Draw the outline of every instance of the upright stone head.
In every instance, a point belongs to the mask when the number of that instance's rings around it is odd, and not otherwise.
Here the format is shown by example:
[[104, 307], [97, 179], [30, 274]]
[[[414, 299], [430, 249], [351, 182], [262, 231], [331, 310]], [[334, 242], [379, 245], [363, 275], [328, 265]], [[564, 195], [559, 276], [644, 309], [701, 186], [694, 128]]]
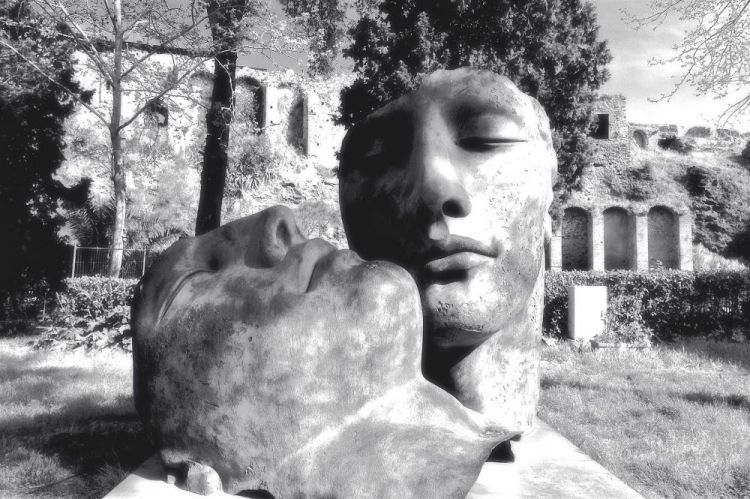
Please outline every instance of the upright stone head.
[[422, 323], [418, 292], [408, 273], [388, 262], [365, 262], [349, 250], [339, 250], [321, 240], [307, 240], [300, 232], [289, 208], [275, 207], [228, 224], [202, 236], [178, 241], [153, 265], [138, 287], [132, 313], [134, 337], [134, 385], [136, 406], [167, 467], [186, 469], [185, 486], [198, 492], [211, 492], [219, 482], [228, 493], [263, 489], [278, 497], [465, 497], [493, 446], [511, 436], [427, 381], [420, 374]]
[[417, 90], [380, 108], [350, 130], [343, 143], [339, 173], [341, 211], [350, 247], [366, 259], [385, 259], [408, 269], [420, 289], [425, 328], [423, 367], [425, 375], [456, 396], [463, 404], [503, 424], [527, 429], [532, 423], [539, 391], [537, 346], [541, 333], [545, 229], [556, 163], [547, 116], [537, 101], [521, 92], [509, 79], [490, 72], [464, 68], [451, 71], [438, 71], [425, 78]]

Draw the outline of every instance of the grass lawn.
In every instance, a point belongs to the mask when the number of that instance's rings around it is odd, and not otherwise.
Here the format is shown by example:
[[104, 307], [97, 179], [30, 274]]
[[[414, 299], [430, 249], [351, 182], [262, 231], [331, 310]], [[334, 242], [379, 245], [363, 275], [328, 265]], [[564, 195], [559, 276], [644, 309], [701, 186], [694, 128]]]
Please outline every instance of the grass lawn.
[[[636, 490], [648, 497], [750, 497], [750, 345], [693, 342], [678, 346], [661, 346], [648, 351], [613, 351], [577, 352], [565, 345], [544, 347], [541, 417]], [[101, 497], [153, 452], [146, 439], [132, 405], [130, 355], [122, 353], [48, 352], [32, 350], [23, 345], [28, 338], [0, 339], [0, 497]]]
[[125, 477], [125, 469], [133, 469], [154, 452], [146, 440], [132, 404], [131, 357], [124, 353], [49, 352], [32, 350], [23, 344], [30, 338], [0, 339], [0, 498], [30, 495], [34, 497], [102, 497]]
[[750, 497], [750, 345], [693, 341], [679, 345], [664, 345], [648, 350], [577, 352], [566, 345], [544, 347], [542, 394], [539, 416], [645, 497]]

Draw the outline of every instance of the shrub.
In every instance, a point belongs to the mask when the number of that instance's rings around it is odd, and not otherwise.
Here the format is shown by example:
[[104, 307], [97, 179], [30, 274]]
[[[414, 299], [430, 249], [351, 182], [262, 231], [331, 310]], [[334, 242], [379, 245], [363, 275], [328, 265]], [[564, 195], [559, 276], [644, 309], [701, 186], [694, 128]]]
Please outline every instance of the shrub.
[[[665, 339], [681, 336], [716, 335], [726, 338], [741, 339], [750, 339], [750, 270], [728, 270], [697, 272], [667, 270], [646, 272], [619, 271], [611, 272], [590, 272], [582, 271], [560, 272], [547, 272], [545, 278], [545, 298], [544, 329], [546, 335], [567, 336], [567, 285], [606, 285], [608, 289], [607, 337], [626, 342], [641, 342], [653, 335]], [[738, 338], [737, 331], [744, 331], [744, 338]]]
[[690, 195], [691, 199], [691, 208], [694, 215], [694, 241], [701, 244], [711, 251], [728, 257], [743, 256], [742, 246], [729, 247], [733, 239], [747, 230], [750, 226], [748, 215], [749, 204], [746, 198], [747, 186], [742, 184], [742, 179], [735, 174], [731, 174], [715, 168], [709, 168], [697, 165], [688, 167], [680, 180]]
[[695, 150], [695, 145], [692, 141], [688, 140], [683, 140], [676, 136], [668, 136], [663, 138], [659, 139], [657, 143], [660, 148], [667, 150], [671, 150], [676, 152], [680, 154], [687, 154]]
[[137, 279], [123, 279], [108, 277], [95, 276], [90, 277], [67, 278], [64, 282], [64, 289], [57, 294], [57, 304], [56, 315], [73, 319], [99, 319], [109, 316], [113, 312], [126, 309], [129, 316], [129, 308], [132, 301], [134, 289]]
[[605, 170], [603, 176], [603, 180], [613, 196], [635, 201], [642, 201], [654, 198], [657, 194], [657, 186], [653, 179], [653, 167], [647, 162], [640, 167], [624, 169], [625, 170], [609, 169]]
[[129, 328], [130, 308], [137, 279], [122, 279], [96, 276], [92, 277], [67, 278], [64, 282], [64, 289], [56, 295], [56, 308], [50, 319], [51, 325], [35, 343], [37, 347], [90, 348], [104, 348], [114, 346], [131, 351], [131, 333]]

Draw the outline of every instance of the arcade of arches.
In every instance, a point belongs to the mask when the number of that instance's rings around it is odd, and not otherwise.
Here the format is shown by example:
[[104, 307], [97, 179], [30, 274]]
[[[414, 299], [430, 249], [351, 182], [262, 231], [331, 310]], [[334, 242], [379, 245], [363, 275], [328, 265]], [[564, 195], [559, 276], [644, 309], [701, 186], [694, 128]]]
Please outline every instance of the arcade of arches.
[[558, 233], [552, 236], [549, 251], [550, 270], [644, 270], [662, 268], [692, 270], [692, 220], [689, 214], [679, 214], [668, 206], [652, 206], [646, 213], [635, 213], [622, 207], [609, 207], [601, 211], [572, 206], [565, 209]]

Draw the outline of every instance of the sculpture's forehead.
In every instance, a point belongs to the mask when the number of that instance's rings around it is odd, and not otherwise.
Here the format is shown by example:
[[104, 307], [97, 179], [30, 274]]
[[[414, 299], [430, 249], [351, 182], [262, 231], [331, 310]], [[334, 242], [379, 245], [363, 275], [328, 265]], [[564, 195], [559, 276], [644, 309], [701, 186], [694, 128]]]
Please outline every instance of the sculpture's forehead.
[[389, 103], [370, 115], [369, 120], [387, 118], [394, 115], [409, 115], [413, 118], [423, 116], [437, 108], [447, 117], [453, 117], [456, 121], [474, 114], [491, 113], [515, 124], [530, 133], [530, 139], [549, 140], [549, 129], [544, 113], [537, 102], [522, 92], [507, 78], [489, 71], [466, 68], [454, 70], [440, 70], [427, 76], [418, 89]]

